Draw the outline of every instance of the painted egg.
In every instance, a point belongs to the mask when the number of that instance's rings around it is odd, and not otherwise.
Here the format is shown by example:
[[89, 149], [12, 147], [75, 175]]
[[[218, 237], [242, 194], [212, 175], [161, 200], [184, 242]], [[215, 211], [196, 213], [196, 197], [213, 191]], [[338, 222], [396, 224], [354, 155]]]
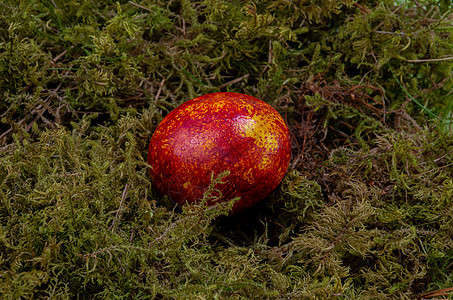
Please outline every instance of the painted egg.
[[288, 128], [284, 120], [276, 110], [264, 101], [248, 95], [228, 92], [220, 92], [200, 96], [184, 103], [169, 113], [157, 127], [150, 142], [147, 159], [150, 166], [149, 172], [153, 183], [159, 193], [167, 195], [178, 204], [191, 203], [201, 200], [212, 179], [225, 171], [230, 171], [215, 188], [220, 191], [222, 196], [219, 201], [225, 201], [237, 197], [241, 198], [233, 206], [232, 213], [236, 213], [254, 205], [264, 198], [279, 185], [287, 170], [291, 153], [291, 142]]

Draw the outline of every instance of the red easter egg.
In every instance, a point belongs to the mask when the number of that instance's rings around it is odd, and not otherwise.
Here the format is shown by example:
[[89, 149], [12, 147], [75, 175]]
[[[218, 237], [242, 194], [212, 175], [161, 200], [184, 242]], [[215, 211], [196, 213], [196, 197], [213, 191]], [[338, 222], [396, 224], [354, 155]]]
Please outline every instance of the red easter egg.
[[241, 211], [256, 204], [276, 188], [283, 178], [288, 168], [291, 152], [291, 142], [288, 128], [280, 114], [268, 104], [252, 96], [228, 92], [220, 92], [201, 96], [185, 102], [168, 114], [157, 127], [150, 141], [147, 160], [150, 166], [149, 172], [153, 183], [159, 193], [167, 195], [174, 201], [180, 204], [197, 202], [201, 200], [206, 189], [210, 185], [212, 171], [215, 178], [225, 170], [230, 172], [221, 182], [214, 187], [222, 193], [221, 201], [229, 200], [236, 197], [240, 197], [233, 207], [232, 214]]

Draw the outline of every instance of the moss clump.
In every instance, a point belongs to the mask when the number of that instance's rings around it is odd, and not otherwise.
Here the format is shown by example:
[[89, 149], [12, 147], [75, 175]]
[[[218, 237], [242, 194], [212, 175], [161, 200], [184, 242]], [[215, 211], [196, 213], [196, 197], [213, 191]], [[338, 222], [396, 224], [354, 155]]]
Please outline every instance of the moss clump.
[[[0, 6], [0, 213], [0, 297], [6, 299], [31, 298], [115, 298], [212, 299], [265, 298], [288, 299], [311, 298], [414, 298], [420, 295], [451, 297], [453, 282], [453, 147], [452, 8], [448, 1], [184, 1], [31, 1], [4, 1]], [[287, 120], [293, 140], [291, 167], [279, 188], [261, 204], [237, 216], [226, 216], [235, 199], [215, 206], [205, 205], [217, 195], [215, 188], [222, 178], [215, 178], [199, 204], [177, 207], [166, 197], [157, 194], [147, 174], [146, 153], [151, 134], [165, 115], [179, 104], [198, 95], [217, 91], [232, 91], [250, 94], [271, 103]]]

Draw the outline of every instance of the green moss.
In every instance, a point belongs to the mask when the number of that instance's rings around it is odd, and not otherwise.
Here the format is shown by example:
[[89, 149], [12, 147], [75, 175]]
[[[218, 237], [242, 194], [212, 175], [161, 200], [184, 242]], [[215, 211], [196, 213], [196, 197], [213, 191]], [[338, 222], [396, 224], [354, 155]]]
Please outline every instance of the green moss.
[[[0, 5], [0, 231], [0, 297], [5, 299], [62, 298], [206, 299], [273, 298], [279, 299], [388, 298], [415, 298], [423, 293], [453, 287], [453, 232], [453, 154], [452, 7], [445, 1], [288, 1], [284, 0], [248, 1], [4, 1]], [[226, 216], [236, 199], [209, 207], [219, 197], [216, 186], [225, 174], [213, 179], [199, 204], [176, 207], [167, 197], [157, 194], [148, 176], [146, 158], [148, 143], [156, 126], [169, 111], [190, 98], [215, 91], [233, 91], [254, 95], [273, 105], [284, 117], [290, 128], [293, 144], [290, 168], [281, 185], [264, 202], [237, 216]]]

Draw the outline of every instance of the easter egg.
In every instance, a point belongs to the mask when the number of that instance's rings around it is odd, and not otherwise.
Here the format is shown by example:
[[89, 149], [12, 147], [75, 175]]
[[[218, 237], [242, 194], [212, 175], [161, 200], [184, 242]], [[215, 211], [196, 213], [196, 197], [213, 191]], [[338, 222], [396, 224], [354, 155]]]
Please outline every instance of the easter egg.
[[245, 94], [226, 92], [220, 92], [200, 96], [185, 102], [166, 115], [154, 132], [149, 145], [147, 161], [150, 166], [149, 171], [153, 185], [160, 194], [167, 195], [175, 202], [181, 205], [200, 201], [213, 179], [226, 170], [230, 172], [214, 187], [220, 194], [216, 201], [226, 201], [237, 197], [241, 197], [234, 205], [231, 213], [236, 213], [254, 205], [263, 199], [280, 184], [288, 168], [291, 154], [291, 141], [288, 128], [282, 117], [272, 106], [261, 100]]

